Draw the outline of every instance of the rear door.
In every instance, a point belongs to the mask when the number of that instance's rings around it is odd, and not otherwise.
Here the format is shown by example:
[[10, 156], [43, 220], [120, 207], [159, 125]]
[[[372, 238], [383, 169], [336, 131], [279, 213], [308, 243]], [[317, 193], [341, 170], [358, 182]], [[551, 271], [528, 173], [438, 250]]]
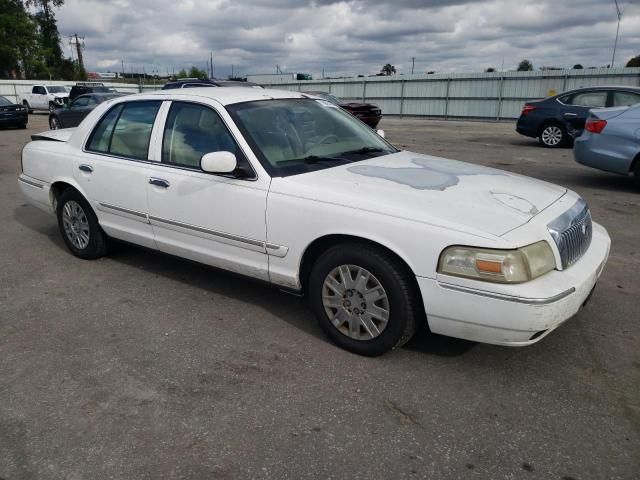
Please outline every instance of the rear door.
[[565, 105], [562, 115], [570, 135], [576, 137], [581, 134], [585, 126], [586, 120], [589, 115], [589, 110], [593, 108], [603, 108], [607, 106], [608, 90], [586, 90], [588, 91], [577, 92], [566, 97], [562, 97], [560, 101]]
[[139, 100], [120, 103], [112, 107], [97, 124], [85, 143], [84, 152], [74, 158], [74, 173], [75, 177], [98, 214], [101, 226], [108, 235], [155, 249], [152, 229], [148, 217], [147, 186], [149, 174], [149, 148], [155, 120], [162, 102], [154, 100]]

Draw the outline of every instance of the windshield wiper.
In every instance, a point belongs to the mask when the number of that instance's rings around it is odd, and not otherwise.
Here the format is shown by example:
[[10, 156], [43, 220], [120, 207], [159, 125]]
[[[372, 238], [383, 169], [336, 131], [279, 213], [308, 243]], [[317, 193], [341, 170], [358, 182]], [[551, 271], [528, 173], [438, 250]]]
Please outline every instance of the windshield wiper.
[[322, 161], [337, 162], [350, 162], [349, 160], [342, 158], [336, 157], [322, 156], [314, 155], [310, 155], [305, 157], [299, 158], [289, 159], [277, 162], [279, 164], [294, 162], [313, 163], [317, 163]]
[[375, 153], [383, 152], [392, 153], [388, 150], [383, 148], [377, 147], [361, 147], [363, 148], [343, 152], [339, 155], [360, 154]]

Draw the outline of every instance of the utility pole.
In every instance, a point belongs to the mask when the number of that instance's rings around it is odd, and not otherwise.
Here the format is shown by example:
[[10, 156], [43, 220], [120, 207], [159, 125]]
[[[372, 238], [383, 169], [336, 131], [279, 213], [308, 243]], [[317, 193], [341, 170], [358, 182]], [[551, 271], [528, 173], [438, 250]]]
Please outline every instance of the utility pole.
[[125, 78], [125, 74], [124, 63], [123, 59], [121, 59], [122, 72], [122, 76], [123, 80]]
[[78, 37], [78, 33], [75, 33], [73, 37], [74, 37], [75, 41], [75, 45], [77, 54], [79, 69], [81, 73], [85, 72], [85, 70], [83, 60], [82, 49], [84, 49], [84, 37]]
[[415, 56], [413, 56], [412, 59], [412, 66], [411, 73], [413, 76], [414, 72], [415, 60]]
[[234, 76], [234, 66], [232, 63], [231, 68], [231, 77], [233, 80]]
[[211, 50], [210, 55], [210, 70], [211, 68], [210, 74], [210, 78], [214, 78], [213, 60], [213, 54]]
[[619, 5], [617, 0], [614, 0], [617, 12], [618, 21], [617, 24], [616, 34], [613, 51], [611, 64], [611, 68], [613, 68], [614, 67], [615, 57], [618, 39], [619, 33], [620, 24], [622, 15], [622, 13], [620, 10]]

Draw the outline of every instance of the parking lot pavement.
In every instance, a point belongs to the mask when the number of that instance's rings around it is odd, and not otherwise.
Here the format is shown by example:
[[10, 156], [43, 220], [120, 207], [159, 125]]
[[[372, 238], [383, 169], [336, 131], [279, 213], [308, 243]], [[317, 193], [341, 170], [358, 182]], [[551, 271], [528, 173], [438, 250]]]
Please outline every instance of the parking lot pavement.
[[54, 219], [25, 204], [17, 184], [21, 148], [31, 133], [46, 130], [47, 115], [31, 115], [29, 130], [0, 130], [0, 479], [141, 479], [284, 478], [385, 479], [417, 478], [458, 479], [633, 479], [640, 470], [640, 267], [640, 198], [631, 180], [576, 165], [569, 149], [547, 150], [516, 134], [512, 123], [452, 122], [386, 118], [381, 124], [391, 142], [411, 150], [493, 166], [562, 184], [582, 194], [591, 205], [594, 219], [607, 227], [613, 240], [610, 260], [589, 304], [577, 316], [534, 346], [514, 349], [421, 335], [405, 348], [378, 358], [361, 358], [332, 346], [321, 333], [302, 300], [251, 280], [132, 246], [119, 246], [109, 258], [87, 262], [69, 255], [61, 239]]

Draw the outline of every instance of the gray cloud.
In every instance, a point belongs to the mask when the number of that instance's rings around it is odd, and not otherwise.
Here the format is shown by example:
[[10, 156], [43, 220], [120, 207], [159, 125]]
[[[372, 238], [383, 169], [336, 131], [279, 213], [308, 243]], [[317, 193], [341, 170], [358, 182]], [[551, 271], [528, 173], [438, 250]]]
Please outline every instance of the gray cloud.
[[[348, 1], [318, 0], [68, 0], [57, 12], [61, 34], [67, 36], [76, 33], [85, 36], [85, 58], [89, 70], [118, 71], [123, 60], [126, 70], [166, 71], [196, 65], [202, 67], [213, 50], [216, 76], [223, 77], [230, 73], [231, 63], [239, 73], [272, 73], [277, 63], [285, 71], [319, 74], [324, 69], [327, 75], [376, 73], [384, 63], [393, 63], [400, 72], [410, 73], [411, 57], [416, 57], [416, 72], [477, 71], [490, 66], [512, 70], [522, 58], [529, 58], [537, 66], [570, 66], [578, 62], [588, 67], [610, 64], [616, 25], [614, 3], [600, 0], [477, 0], [473, 1], [457, 0], [352, 0]], [[616, 64], [620, 65], [633, 55], [640, 54], [640, 6], [630, 4], [623, 18]]]

